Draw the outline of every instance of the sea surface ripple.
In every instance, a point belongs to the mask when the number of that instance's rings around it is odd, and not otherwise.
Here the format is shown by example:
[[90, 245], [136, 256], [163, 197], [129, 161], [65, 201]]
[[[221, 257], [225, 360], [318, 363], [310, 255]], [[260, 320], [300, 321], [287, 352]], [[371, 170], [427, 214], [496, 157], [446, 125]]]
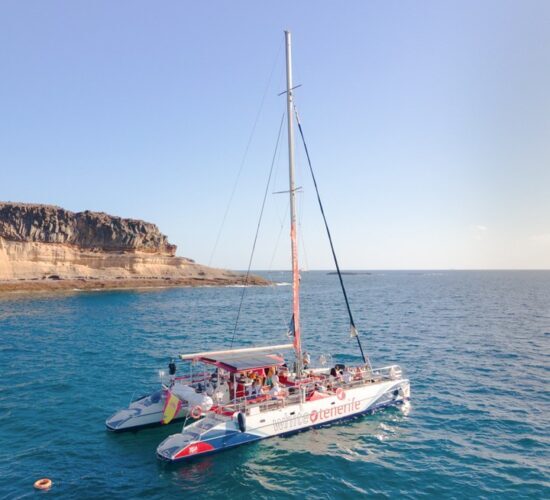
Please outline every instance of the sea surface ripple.
[[[161, 464], [155, 457], [156, 446], [168, 435], [178, 431], [181, 424], [118, 435], [106, 432], [103, 421], [116, 409], [126, 406], [131, 398], [158, 387], [158, 373], [176, 353], [227, 347], [232, 337], [241, 288], [187, 288], [146, 291], [91, 292], [50, 295], [2, 295], [0, 299], [0, 498], [34, 497], [33, 481], [44, 476], [53, 479], [51, 494], [58, 498], [171, 498], [178, 497], [277, 498], [353, 498], [366, 494], [377, 497], [502, 498], [550, 498], [549, 374], [550, 368], [550, 271], [489, 272], [396, 272], [365, 273], [345, 276], [356, 322], [374, 365], [400, 364], [411, 381], [412, 401], [406, 410], [389, 410], [285, 438], [274, 438], [175, 466]], [[351, 337], [337, 278], [322, 272], [305, 272], [302, 277], [303, 335], [306, 348], [314, 356], [331, 352], [334, 361], [358, 362], [357, 344]], [[259, 345], [285, 342], [289, 313], [290, 287], [248, 288], [236, 337], [236, 345]], [[287, 272], [269, 275], [280, 282], [290, 281]]]

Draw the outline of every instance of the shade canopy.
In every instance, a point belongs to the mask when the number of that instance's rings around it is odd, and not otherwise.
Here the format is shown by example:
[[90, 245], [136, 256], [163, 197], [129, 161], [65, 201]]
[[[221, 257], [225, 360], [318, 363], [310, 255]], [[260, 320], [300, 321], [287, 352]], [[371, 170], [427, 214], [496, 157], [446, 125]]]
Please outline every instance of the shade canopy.
[[204, 356], [199, 358], [198, 361], [216, 366], [224, 369], [230, 372], [240, 372], [250, 370], [266, 368], [273, 366], [280, 366], [285, 363], [284, 358], [276, 354], [262, 353], [252, 353], [248, 354], [245, 353], [241, 354], [224, 354], [213, 356]]

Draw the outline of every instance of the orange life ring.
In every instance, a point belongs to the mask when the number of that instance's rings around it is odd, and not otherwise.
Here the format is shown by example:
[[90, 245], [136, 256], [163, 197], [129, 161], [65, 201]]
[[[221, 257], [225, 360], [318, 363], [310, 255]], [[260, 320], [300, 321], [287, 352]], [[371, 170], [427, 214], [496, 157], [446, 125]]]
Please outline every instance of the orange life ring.
[[195, 419], [199, 419], [202, 415], [202, 410], [201, 406], [196, 406], [194, 407], [193, 407], [190, 413], [191, 416]]
[[346, 396], [345, 392], [341, 387], [336, 390], [336, 395], [339, 400], [344, 400]]
[[47, 478], [43, 478], [38, 480], [34, 482], [34, 488], [41, 490], [47, 490], [51, 488], [52, 484], [53, 484], [51, 480]]

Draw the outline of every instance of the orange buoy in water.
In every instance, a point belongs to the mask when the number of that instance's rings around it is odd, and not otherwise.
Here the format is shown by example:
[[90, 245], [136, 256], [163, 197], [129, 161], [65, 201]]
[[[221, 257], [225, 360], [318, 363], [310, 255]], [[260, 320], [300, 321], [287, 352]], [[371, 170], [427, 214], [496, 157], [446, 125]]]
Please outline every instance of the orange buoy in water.
[[51, 488], [52, 484], [53, 484], [51, 480], [47, 478], [43, 478], [38, 480], [34, 483], [34, 487], [37, 489], [42, 490], [47, 490]]

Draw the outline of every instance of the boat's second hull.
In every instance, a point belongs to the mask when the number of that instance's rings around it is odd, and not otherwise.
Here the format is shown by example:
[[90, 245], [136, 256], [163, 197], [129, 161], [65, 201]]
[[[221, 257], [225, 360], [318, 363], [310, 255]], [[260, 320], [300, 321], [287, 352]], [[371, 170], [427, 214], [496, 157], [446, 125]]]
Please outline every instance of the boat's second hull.
[[353, 388], [325, 398], [287, 406], [273, 410], [260, 412], [246, 416], [237, 414], [230, 417], [210, 414], [202, 421], [187, 426], [182, 433], [170, 436], [157, 447], [157, 455], [160, 459], [170, 462], [179, 462], [270, 437], [287, 435], [353, 418], [359, 415], [371, 413], [382, 408], [401, 405], [410, 399], [409, 380], [400, 379], [357, 388]]
[[[163, 391], [158, 391], [142, 397], [131, 403], [129, 407], [118, 411], [108, 418], [105, 423], [108, 430], [114, 432], [119, 432], [136, 431], [141, 429], [163, 425], [162, 423], [166, 396]], [[183, 403], [180, 408], [174, 416], [173, 421], [180, 421], [189, 415], [189, 406]]]
[[143, 416], [142, 418], [135, 418], [118, 427], [110, 424], [108, 419], [106, 422], [106, 427], [108, 431], [116, 433], [133, 432], [150, 428], [159, 427], [165, 425], [170, 425], [176, 423], [181, 423], [188, 416], [188, 412], [180, 414], [167, 424], [163, 424], [162, 419], [163, 413], [162, 411], [157, 414]]

